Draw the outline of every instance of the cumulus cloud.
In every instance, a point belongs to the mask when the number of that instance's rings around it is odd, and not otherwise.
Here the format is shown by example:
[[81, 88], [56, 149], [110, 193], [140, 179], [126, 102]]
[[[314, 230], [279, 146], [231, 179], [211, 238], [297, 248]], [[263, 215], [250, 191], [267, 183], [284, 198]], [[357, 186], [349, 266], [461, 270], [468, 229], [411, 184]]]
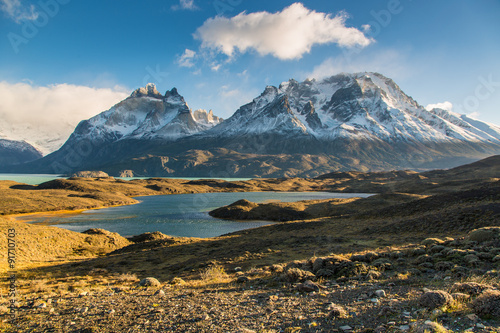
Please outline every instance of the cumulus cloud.
[[315, 45], [335, 43], [342, 47], [365, 47], [374, 41], [367, 37], [360, 30], [344, 25], [348, 15], [340, 13], [333, 17], [329, 14], [307, 9], [302, 3], [295, 3], [276, 13], [263, 12], [249, 13], [243, 12], [234, 17], [230, 18], [219, 16], [209, 19], [195, 32], [194, 37], [202, 42], [202, 47], [216, 50], [225, 54], [230, 57], [234, 55], [236, 50], [243, 53], [253, 49], [261, 55], [266, 55], [270, 54], [282, 60], [299, 59]]
[[0, 83], [0, 134], [10, 139], [19, 140], [24, 140], [38, 147], [42, 152], [47, 153], [59, 148], [69, 136], [80, 121], [91, 117], [107, 109], [128, 96], [130, 92], [121, 87], [109, 88], [95, 88], [66, 84], [61, 84], [39, 87], [29, 83], [17, 83], [13, 84], [4, 81]]
[[178, 58], [177, 63], [182, 67], [187, 67], [189, 68], [194, 66], [194, 62], [193, 61], [196, 55], [196, 52], [192, 50], [188, 49], [185, 49], [184, 53]]
[[194, 0], [180, 0], [179, 4], [175, 5], [174, 4], [171, 8], [174, 10], [195, 10], [200, 9], [194, 4]]
[[35, 20], [38, 18], [38, 14], [35, 10], [35, 6], [33, 5], [27, 7], [22, 4], [20, 0], [0, 0], [0, 10], [6, 14], [17, 23], [26, 20]]
[[430, 104], [428, 104], [425, 109], [429, 111], [435, 108], [443, 109], [451, 112], [453, 109], [453, 105], [451, 102], [447, 101], [446, 101], [442, 103]]

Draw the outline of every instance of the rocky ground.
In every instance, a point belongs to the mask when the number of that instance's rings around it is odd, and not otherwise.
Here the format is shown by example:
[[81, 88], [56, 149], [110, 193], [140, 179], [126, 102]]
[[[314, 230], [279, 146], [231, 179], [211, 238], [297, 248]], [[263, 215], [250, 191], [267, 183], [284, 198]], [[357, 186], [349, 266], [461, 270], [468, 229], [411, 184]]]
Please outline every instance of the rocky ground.
[[420, 243], [383, 251], [365, 251], [348, 255], [332, 255], [243, 270], [238, 267], [228, 270], [215, 263], [200, 271], [199, 277], [186, 281], [178, 277], [162, 282], [153, 277], [141, 279], [129, 274], [115, 275], [105, 269], [94, 269], [78, 279], [68, 277], [26, 284], [16, 304], [16, 322], [11, 327], [7, 325], [8, 300], [2, 299], [3, 324], [6, 330], [18, 332], [406, 332], [445, 332], [449, 330], [457, 332], [500, 332], [500, 227], [474, 229], [466, 237], [457, 239], [428, 238]]

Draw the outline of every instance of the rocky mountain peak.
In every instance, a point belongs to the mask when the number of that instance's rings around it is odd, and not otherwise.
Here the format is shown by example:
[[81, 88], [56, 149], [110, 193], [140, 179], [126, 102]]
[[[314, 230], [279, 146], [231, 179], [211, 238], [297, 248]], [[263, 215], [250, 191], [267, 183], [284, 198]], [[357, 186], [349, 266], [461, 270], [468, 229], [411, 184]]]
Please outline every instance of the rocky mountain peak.
[[173, 87], [170, 91], [166, 91], [165, 96], [165, 98], [176, 97], [180, 96], [176, 87]]
[[163, 95], [157, 91], [155, 84], [151, 83], [149, 83], [144, 87], [142, 87], [137, 89], [132, 93], [130, 97], [132, 98], [145, 97], [151, 97], [160, 99], [163, 98]]
[[204, 124], [217, 124], [223, 121], [223, 119], [218, 117], [214, 115], [212, 110], [207, 111], [203, 109], [198, 109], [193, 112], [193, 118], [197, 121]]

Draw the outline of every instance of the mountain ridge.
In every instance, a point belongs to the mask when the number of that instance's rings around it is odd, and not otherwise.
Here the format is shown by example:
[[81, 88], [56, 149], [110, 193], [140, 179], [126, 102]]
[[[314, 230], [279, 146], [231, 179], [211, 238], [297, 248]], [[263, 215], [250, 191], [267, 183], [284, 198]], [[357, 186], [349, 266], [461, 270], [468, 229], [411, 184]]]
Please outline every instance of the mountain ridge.
[[25, 141], [11, 140], [0, 137], [0, 165], [18, 165], [27, 162], [33, 161], [38, 159], [43, 156], [41, 152], [31, 145]]
[[150, 176], [202, 176], [247, 177], [316, 176], [320, 173], [351, 170], [374, 171], [406, 168], [420, 171], [431, 168], [448, 168], [500, 153], [500, 127], [440, 109], [427, 110], [402, 91], [394, 81], [378, 73], [342, 73], [322, 80], [310, 79], [300, 82], [293, 79], [282, 83], [278, 87], [267, 86], [261, 94], [252, 101], [238, 108], [233, 115], [224, 121], [205, 110], [191, 110], [184, 99], [175, 88], [161, 95], [152, 84], [136, 90], [126, 99], [101, 114], [81, 122], [61, 149], [37, 162], [27, 164], [24, 169], [30, 172], [50, 169], [71, 172], [83, 170], [102, 170], [114, 175], [123, 173]]

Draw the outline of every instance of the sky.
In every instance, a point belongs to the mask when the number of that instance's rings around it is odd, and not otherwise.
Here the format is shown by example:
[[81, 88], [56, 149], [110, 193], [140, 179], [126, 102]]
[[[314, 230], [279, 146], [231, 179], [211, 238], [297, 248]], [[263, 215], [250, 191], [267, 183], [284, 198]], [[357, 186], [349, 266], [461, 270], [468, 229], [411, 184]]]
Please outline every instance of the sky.
[[13, 126], [18, 123], [49, 127], [60, 121], [73, 128], [81, 120], [102, 112], [129, 95], [133, 90], [153, 82], [161, 93], [176, 87], [192, 109], [212, 109], [216, 115], [227, 118], [240, 106], [258, 96], [268, 84], [276, 86], [292, 78], [300, 81], [313, 77], [319, 79], [342, 72], [379, 72], [393, 79], [403, 90], [423, 106], [439, 106], [500, 126], [500, 0], [357, 0], [306, 1], [216, 0], [212, 1], [192, 0], [134, 0], [0, 0], [0, 121]]

